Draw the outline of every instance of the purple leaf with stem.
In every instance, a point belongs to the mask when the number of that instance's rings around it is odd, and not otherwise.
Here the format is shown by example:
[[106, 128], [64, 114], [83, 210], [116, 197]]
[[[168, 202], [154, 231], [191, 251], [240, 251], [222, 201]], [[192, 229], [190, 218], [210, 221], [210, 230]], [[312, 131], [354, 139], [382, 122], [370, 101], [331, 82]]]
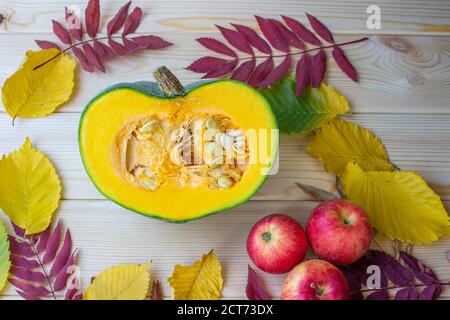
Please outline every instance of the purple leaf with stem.
[[136, 7], [128, 16], [125, 21], [123, 30], [122, 35], [122, 36], [126, 36], [135, 32], [137, 29], [141, 21], [142, 15], [142, 9], [138, 7]]
[[306, 14], [310, 24], [313, 29], [321, 38], [330, 43], [334, 43], [334, 39], [329, 29], [320, 21], [314, 16], [307, 13]]
[[256, 19], [260, 28], [262, 32], [265, 37], [274, 48], [281, 51], [286, 53], [289, 52], [289, 46], [287, 41], [284, 35], [280, 31], [275, 24], [273, 19], [265, 19], [256, 15]]
[[246, 26], [237, 24], [232, 24], [238, 32], [242, 34], [250, 44], [252, 46], [261, 52], [267, 54], [272, 54], [272, 50], [269, 44], [262, 38], [252, 29]]
[[52, 19], [53, 31], [55, 34], [60, 40], [62, 42], [69, 45], [72, 43], [71, 38], [69, 31], [65, 28], [58, 22]]
[[248, 299], [251, 300], [270, 300], [269, 296], [264, 290], [261, 286], [259, 278], [256, 272], [249, 265], [248, 268], [248, 276], [246, 290], [246, 294]]
[[237, 31], [229, 29], [216, 25], [216, 26], [220, 31], [224, 37], [228, 42], [231, 45], [237, 49], [245, 53], [252, 55], [254, 54], [252, 49], [245, 37], [240, 33]]
[[236, 69], [231, 77], [231, 79], [238, 80], [244, 82], [246, 82], [254, 69], [256, 65], [256, 59], [252, 59], [243, 63]]
[[215, 39], [211, 38], [199, 38], [195, 40], [208, 49], [217, 53], [227, 55], [231, 57], [237, 57], [236, 53], [227, 46], [221, 42]]

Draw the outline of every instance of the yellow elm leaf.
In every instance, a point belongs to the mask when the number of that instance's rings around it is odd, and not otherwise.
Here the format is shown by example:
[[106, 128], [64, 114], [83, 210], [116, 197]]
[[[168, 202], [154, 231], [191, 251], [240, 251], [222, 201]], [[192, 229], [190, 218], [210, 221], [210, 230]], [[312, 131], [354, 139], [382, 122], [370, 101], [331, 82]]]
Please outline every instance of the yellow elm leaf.
[[61, 186], [59, 178], [54, 167], [48, 158], [44, 154], [33, 147], [28, 137], [24, 144], [20, 149], [2, 157], [0, 161], [0, 207], [4, 212], [15, 224], [24, 229], [26, 234], [34, 234], [45, 230], [49, 225], [51, 221], [52, 215], [58, 206], [61, 194]]
[[449, 217], [439, 197], [427, 184], [422, 178], [413, 172], [398, 171], [388, 172], [374, 171], [364, 172], [357, 163], [349, 163], [341, 178], [344, 186], [344, 192], [347, 198], [365, 209], [373, 226], [380, 232], [393, 239], [411, 243], [430, 243], [442, 236], [449, 235], [450, 227]]
[[4, 288], [8, 277], [11, 264], [10, 259], [9, 240], [8, 242], [7, 232], [2, 222], [0, 220], [0, 291]]
[[214, 252], [212, 251], [204, 255], [191, 266], [176, 265], [172, 275], [168, 280], [169, 284], [173, 289], [172, 295], [175, 300], [219, 300], [222, 294], [223, 282], [221, 271], [221, 265]]
[[150, 281], [151, 277], [149, 271], [151, 267], [151, 263], [140, 265], [133, 264], [123, 265], [118, 265], [101, 272], [91, 283], [86, 290], [83, 296], [83, 300], [142, 300], [146, 298], [150, 289]]
[[389, 162], [387, 152], [379, 138], [374, 135], [371, 131], [357, 124], [340, 119], [334, 119], [316, 130], [313, 137], [308, 146], [307, 151], [313, 156], [319, 159], [324, 165], [326, 171], [339, 175], [344, 171], [348, 162], [357, 162], [364, 171], [390, 171], [394, 170], [394, 166]]
[[68, 100], [73, 90], [74, 84], [74, 72], [76, 64], [75, 60], [62, 53], [50, 62], [35, 70], [32, 70], [37, 66], [57, 55], [60, 52], [56, 49], [49, 49], [34, 52], [32, 51], [27, 51], [25, 61], [21, 67], [10, 77], [6, 80], [2, 89], [2, 96], [3, 104], [7, 113], [13, 118], [20, 117], [29, 118], [46, 116], [53, 112], [56, 108]]

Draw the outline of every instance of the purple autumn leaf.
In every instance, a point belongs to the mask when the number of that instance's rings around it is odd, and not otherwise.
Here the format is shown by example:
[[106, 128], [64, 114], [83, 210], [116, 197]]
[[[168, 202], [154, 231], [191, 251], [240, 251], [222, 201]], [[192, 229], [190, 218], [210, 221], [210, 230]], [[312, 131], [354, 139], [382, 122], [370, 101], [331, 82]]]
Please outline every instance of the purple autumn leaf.
[[390, 298], [388, 290], [384, 289], [380, 290], [378, 290], [366, 296], [366, 300], [389, 300]]
[[256, 272], [249, 266], [248, 267], [248, 276], [246, 290], [246, 294], [248, 299], [251, 300], [270, 300], [270, 299], [269, 295], [265, 292], [263, 288], [261, 287], [259, 278]]
[[200, 58], [195, 61], [189, 66], [186, 69], [190, 70], [197, 73], [207, 73], [216, 70], [229, 61], [227, 60], [215, 57], [211, 57], [207, 56], [209, 57], [204, 57]]
[[141, 36], [133, 37], [132, 40], [134, 42], [141, 48], [148, 49], [161, 49], [166, 48], [173, 45], [173, 44], [159, 37], [151, 35], [144, 35], [146, 36]]
[[373, 251], [373, 255], [377, 263], [380, 267], [383, 273], [388, 277], [390, 281], [397, 285], [408, 285], [413, 280], [413, 276], [409, 270], [401, 265], [401, 264], [390, 255], [386, 253], [379, 251]]
[[254, 59], [252, 59], [241, 64], [234, 72], [231, 77], [231, 79], [238, 80], [244, 82], [246, 82], [253, 71], [256, 65], [256, 59], [252, 58]]
[[406, 287], [397, 291], [395, 295], [395, 300], [417, 300], [418, 296], [418, 293], [415, 287], [413, 286], [410, 286]]
[[85, 17], [86, 31], [91, 38], [95, 38], [97, 34], [99, 29], [100, 17], [100, 7], [99, 0], [90, 0], [86, 8], [85, 13]]
[[36, 43], [39, 47], [40, 48], [44, 50], [54, 48], [60, 50], [60, 47], [55, 43], [50, 41], [42, 40], [35, 40]]
[[94, 40], [93, 45], [93, 47], [97, 54], [103, 59], [108, 59], [116, 56], [116, 55], [112, 49], [108, 46], [100, 41]]
[[135, 32], [137, 29], [141, 21], [142, 15], [142, 10], [140, 7], [136, 7], [128, 16], [126, 20], [125, 21], [122, 36], [126, 36]]
[[108, 41], [109, 47], [113, 50], [115, 54], [119, 56], [123, 56], [128, 55], [131, 51], [121, 44], [115, 41], [111, 38], [109, 38]]
[[284, 60], [267, 75], [262, 82], [257, 85], [261, 87], [269, 86], [276, 82], [280, 80], [286, 75], [289, 73], [291, 62], [292, 61], [290, 56], [286, 56]]
[[274, 63], [272, 57], [269, 57], [258, 65], [253, 72], [247, 82], [250, 85], [256, 88], [258, 87], [258, 84], [262, 82], [266, 77], [273, 69], [273, 67]]
[[108, 22], [107, 27], [107, 35], [110, 36], [114, 34], [119, 30], [121, 29], [127, 19], [129, 7], [130, 7], [131, 1], [130, 1], [125, 4], [125, 5], [121, 7], [115, 16]]
[[203, 37], [204, 38], [200, 38], [196, 39], [196, 41], [206, 48], [215, 52], [218, 53], [230, 56], [231, 57], [237, 57], [237, 54], [226, 45], [216, 39]]
[[29, 242], [23, 241], [23, 242], [8, 234], [8, 238], [10, 243], [10, 249], [11, 253], [19, 256], [23, 256], [28, 258], [33, 257], [35, 255], [32, 249], [28, 243]]
[[232, 24], [235, 29], [245, 37], [245, 38], [249, 43], [249, 44], [261, 52], [267, 54], [272, 54], [272, 50], [268, 43], [262, 38], [257, 34], [257, 32], [250, 28], [246, 26], [237, 24]]
[[254, 54], [252, 49], [246, 38], [239, 32], [231, 29], [229, 29], [216, 25], [216, 26], [230, 45], [243, 52], [252, 55]]
[[86, 71], [91, 73], [95, 71], [95, 67], [89, 63], [87, 58], [82, 50], [76, 47], [73, 47], [72, 50], [74, 54], [78, 60], [81, 64], [82, 68]]
[[236, 59], [226, 63], [220, 67], [210, 72], [209, 72], [201, 78], [215, 78], [220, 77], [226, 74], [227, 74], [235, 69], [237, 65], [237, 61]]
[[71, 268], [74, 264], [75, 255], [75, 251], [74, 253], [70, 255], [66, 263], [59, 272], [56, 277], [54, 283], [54, 289], [55, 291], [59, 291], [63, 290], [66, 286], [67, 285], [67, 281], [73, 271]]
[[89, 43], [83, 43], [82, 48], [87, 59], [90, 64], [94, 66], [100, 71], [103, 73], [106, 71], [97, 54], [93, 48]]
[[55, 34], [60, 40], [62, 42], [65, 44], [69, 45], [72, 43], [70, 34], [68, 30], [57, 21], [53, 20], [52, 21], [53, 27], [53, 31]]
[[61, 236], [61, 222], [60, 220], [57, 224], [57, 225], [51, 234], [48, 241], [46, 250], [43, 259], [43, 264], [47, 264], [53, 260], [55, 256], [60, 242]]
[[11, 254], [10, 258], [11, 260], [11, 264], [16, 267], [30, 269], [34, 269], [38, 267], [39, 267], [39, 263], [36, 260], [28, 259], [19, 255]]
[[71, 254], [72, 248], [72, 241], [71, 237], [70, 230], [67, 230], [64, 240], [63, 244], [56, 255], [56, 256], [50, 271], [50, 277], [54, 277], [59, 274], [59, 273], [63, 268], [66, 264]]
[[330, 43], [334, 43], [334, 40], [332, 35], [329, 29], [320, 21], [314, 16], [307, 13], [306, 14], [310, 24], [313, 29], [321, 38]]
[[296, 20], [286, 16], [282, 16], [282, 18], [285, 23], [289, 28], [295, 34], [301, 39], [305, 42], [309, 43], [316, 46], [320, 46], [321, 44], [320, 40], [307, 28], [301, 23], [300, 22]]
[[441, 292], [441, 290], [440, 285], [436, 284], [432, 284], [427, 287], [423, 289], [419, 296], [419, 300], [434, 300], [438, 298]]
[[323, 81], [325, 76], [326, 66], [326, 54], [325, 52], [322, 48], [318, 53], [313, 56], [311, 61], [312, 65], [311, 74], [311, 86], [314, 88], [318, 88]]
[[275, 24], [273, 19], [267, 19], [257, 16], [256, 17], [257, 22], [262, 32], [265, 37], [274, 48], [281, 51], [286, 53], [289, 52], [289, 47], [288, 42], [285, 37], [280, 31]]
[[295, 74], [296, 80], [296, 95], [300, 96], [307, 87], [310, 82], [311, 66], [311, 57], [308, 53], [304, 53], [300, 59], [297, 63]]
[[38, 271], [31, 271], [27, 269], [14, 266], [12, 266], [10, 271], [14, 276], [23, 280], [39, 283], [44, 281], [46, 279], [44, 274], [42, 272]]
[[26, 295], [37, 298], [48, 296], [51, 292], [48, 289], [41, 285], [35, 285], [28, 283], [24, 282], [23, 280], [13, 279], [9, 279], [10, 282], [16, 287], [25, 293]]

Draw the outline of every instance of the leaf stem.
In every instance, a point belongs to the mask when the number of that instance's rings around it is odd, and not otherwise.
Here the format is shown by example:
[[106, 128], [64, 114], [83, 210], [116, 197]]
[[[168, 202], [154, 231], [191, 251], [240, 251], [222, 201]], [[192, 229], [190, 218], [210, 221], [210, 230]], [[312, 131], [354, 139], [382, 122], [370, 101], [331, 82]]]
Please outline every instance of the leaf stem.
[[73, 44], [70, 46], [61, 51], [59, 51], [56, 55], [42, 63], [33, 68], [33, 70], [37, 70], [38, 69], [57, 58], [58, 57], [62, 54], [72, 49], [73, 48], [83, 44], [97, 40], [98, 41], [99, 40], [114, 39], [118, 39], [122, 37], [116, 36], [111, 36], [111, 37], [91, 38], [92, 39], [82, 41], [75, 44]]
[[50, 291], [55, 301], [57, 298], [51, 281], [50, 277], [47, 272], [41, 259], [40, 258], [36, 248], [35, 247], [33, 243], [30, 239], [27, 239], [28, 243], [29, 243], [31, 248], [37, 259], [40, 266], [49, 285]]
[[354, 44], [365, 41], [369, 40], [369, 38], [368, 37], [364, 37], [359, 39], [341, 43], [337, 43], [325, 46], [316, 47], [301, 51], [293, 52], [282, 54], [275, 55], [255, 56], [251, 56], [239, 58], [237, 58], [238, 61], [255, 59], [270, 58], [276, 58], [280, 57], [293, 56], [302, 54], [323, 49], [338, 47]]
[[429, 284], [415, 284], [403, 285], [399, 285], [381, 288], [367, 289], [354, 291], [353, 293], [360, 293], [377, 291], [386, 290], [396, 289], [410, 287], [421, 287], [428, 286], [432, 284], [437, 284], [442, 286], [446, 286], [450, 285], [450, 283], [436, 282]]

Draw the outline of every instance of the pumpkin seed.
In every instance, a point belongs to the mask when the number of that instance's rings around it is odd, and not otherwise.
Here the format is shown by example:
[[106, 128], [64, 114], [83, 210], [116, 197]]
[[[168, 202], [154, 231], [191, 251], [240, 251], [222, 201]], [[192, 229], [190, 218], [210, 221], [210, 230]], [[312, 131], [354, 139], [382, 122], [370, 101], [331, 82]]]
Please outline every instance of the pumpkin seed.
[[217, 130], [206, 130], [204, 134], [204, 137], [206, 141], [213, 141], [215, 140], [215, 136], [220, 132]]
[[236, 130], [234, 129], [231, 129], [227, 130], [227, 135], [231, 136], [232, 137], [238, 137], [243, 136], [243, 132], [241, 130], [237, 129]]
[[227, 189], [231, 187], [233, 183], [231, 179], [225, 176], [222, 176], [218, 178], [217, 183], [221, 188]]
[[147, 177], [151, 178], [154, 178], [155, 176], [155, 174], [148, 168], [147, 167], [144, 171], [144, 173]]
[[154, 119], [147, 122], [141, 127], [139, 131], [142, 133], [149, 133], [153, 131], [156, 127], [158, 123], [158, 121]]
[[153, 181], [148, 180], [144, 180], [143, 182], [142, 180], [143, 185], [148, 189], [152, 191], [154, 191], [158, 188], [157, 184]]
[[211, 170], [208, 173], [208, 175], [214, 178], [217, 178], [224, 174], [226, 172], [221, 168], [215, 168]]
[[232, 148], [233, 138], [223, 133], [218, 133], [215, 138], [215, 142], [221, 146], [226, 150], [230, 150]]
[[206, 121], [206, 126], [208, 130], [218, 130], [220, 127], [220, 122], [215, 119], [211, 118]]

